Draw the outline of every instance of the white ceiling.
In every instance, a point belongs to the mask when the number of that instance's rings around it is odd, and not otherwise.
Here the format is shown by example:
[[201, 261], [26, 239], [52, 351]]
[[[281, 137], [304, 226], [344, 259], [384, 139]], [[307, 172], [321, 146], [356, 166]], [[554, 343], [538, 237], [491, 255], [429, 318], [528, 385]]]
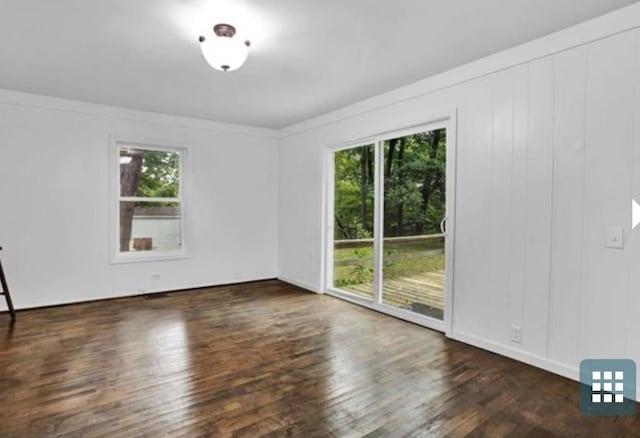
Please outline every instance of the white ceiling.
[[[631, 0], [273, 0], [265, 1], [135, 0], [0, 0], [0, 88], [10, 89], [150, 111], [221, 121], [279, 128], [407, 84], [547, 34], [635, 2]], [[237, 72], [225, 73], [210, 69], [200, 54], [196, 36], [220, 21], [230, 21], [238, 27], [238, 37], [251, 39], [253, 43], [247, 64]]]

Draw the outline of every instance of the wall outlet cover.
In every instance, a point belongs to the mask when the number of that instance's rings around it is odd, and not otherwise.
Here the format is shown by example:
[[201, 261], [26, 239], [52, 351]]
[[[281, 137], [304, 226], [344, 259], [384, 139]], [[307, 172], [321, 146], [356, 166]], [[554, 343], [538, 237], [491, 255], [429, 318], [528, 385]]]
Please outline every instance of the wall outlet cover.
[[624, 235], [622, 227], [609, 227], [607, 230], [606, 240], [606, 244], [607, 248], [621, 249], [624, 248]]

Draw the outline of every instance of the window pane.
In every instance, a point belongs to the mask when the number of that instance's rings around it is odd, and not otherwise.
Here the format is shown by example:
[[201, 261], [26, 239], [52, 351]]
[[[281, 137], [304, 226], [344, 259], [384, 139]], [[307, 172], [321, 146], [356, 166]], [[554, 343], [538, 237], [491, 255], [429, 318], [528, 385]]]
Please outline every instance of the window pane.
[[335, 183], [334, 196], [334, 276], [333, 287], [369, 300], [373, 300], [373, 249], [374, 173], [375, 149], [373, 145], [369, 145], [335, 152], [334, 159]]
[[440, 223], [445, 215], [446, 161], [446, 131], [441, 129], [389, 140], [383, 143], [384, 161], [383, 282], [382, 300], [384, 304], [440, 319], [442, 319], [444, 310], [445, 246], [445, 236], [441, 234]]
[[181, 209], [179, 203], [122, 202], [120, 204], [120, 252], [142, 251], [173, 250], [181, 249], [182, 245], [181, 226]]
[[180, 153], [173, 151], [148, 150], [122, 147], [119, 152], [121, 196], [132, 197], [179, 198], [180, 158]]

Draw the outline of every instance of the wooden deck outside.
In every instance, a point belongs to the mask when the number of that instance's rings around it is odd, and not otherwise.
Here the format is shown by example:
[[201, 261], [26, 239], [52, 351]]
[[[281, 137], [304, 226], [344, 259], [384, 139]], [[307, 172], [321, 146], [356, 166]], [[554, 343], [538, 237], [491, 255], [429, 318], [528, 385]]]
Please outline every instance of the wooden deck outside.
[[[411, 276], [385, 280], [383, 283], [383, 303], [396, 307], [410, 310], [440, 319], [443, 319], [444, 305], [444, 282], [445, 280], [444, 271], [436, 271], [422, 273]], [[347, 286], [341, 289], [367, 299], [372, 299], [373, 295], [373, 286], [370, 282], [362, 284]]]

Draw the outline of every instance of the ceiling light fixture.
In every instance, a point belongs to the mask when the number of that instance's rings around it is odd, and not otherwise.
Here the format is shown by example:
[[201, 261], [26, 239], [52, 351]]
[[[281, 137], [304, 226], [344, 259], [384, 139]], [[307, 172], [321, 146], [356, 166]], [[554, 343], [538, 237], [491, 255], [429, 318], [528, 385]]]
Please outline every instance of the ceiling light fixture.
[[248, 40], [243, 42], [234, 38], [236, 31], [234, 26], [227, 24], [216, 24], [213, 29], [215, 36], [208, 38], [201, 36], [199, 37], [200, 47], [205, 60], [215, 69], [227, 72], [235, 70], [241, 67], [247, 59], [250, 43]]

